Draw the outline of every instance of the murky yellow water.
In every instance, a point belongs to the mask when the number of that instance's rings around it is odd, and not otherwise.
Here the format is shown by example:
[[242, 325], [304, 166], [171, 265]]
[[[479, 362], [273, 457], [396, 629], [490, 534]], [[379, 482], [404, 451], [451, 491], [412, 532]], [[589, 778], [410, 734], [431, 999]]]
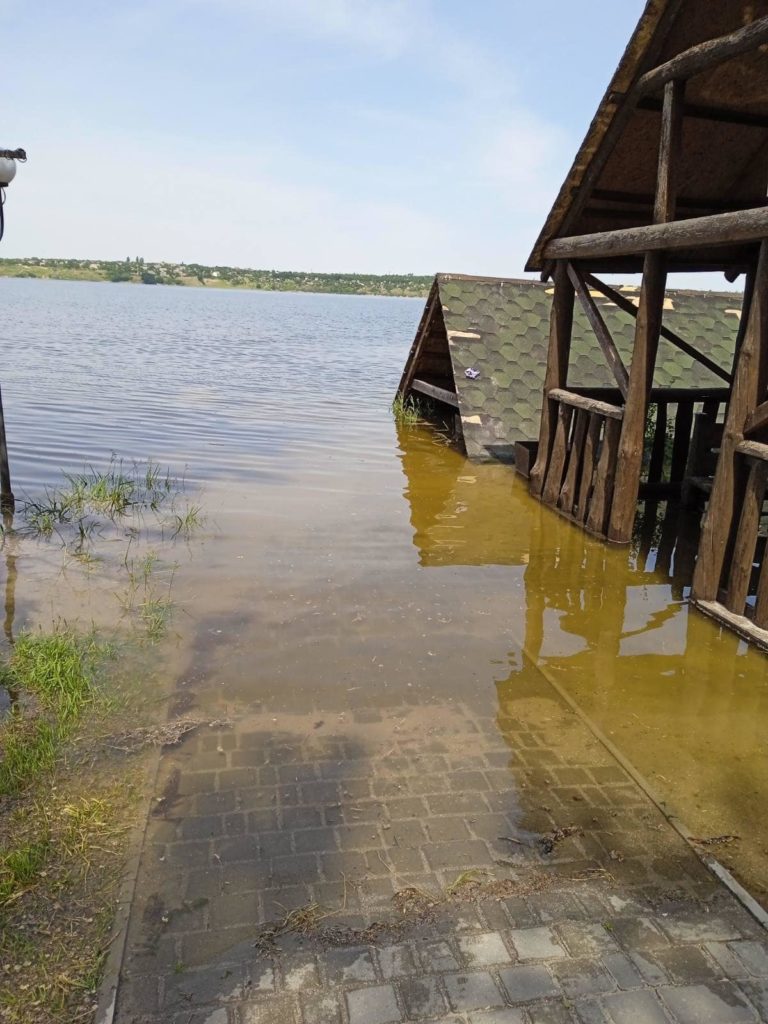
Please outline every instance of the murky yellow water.
[[[767, 659], [689, 609], [685, 601], [696, 527], [669, 514], [666, 528], [653, 526], [666, 508], [645, 509], [649, 524], [630, 549], [608, 549], [534, 502], [508, 466], [471, 464], [428, 429], [395, 430], [387, 409], [419, 311], [419, 303], [304, 296], [162, 294], [69, 284], [44, 300], [72, 307], [71, 339], [98, 332], [109, 309], [109, 345], [127, 345], [125, 323], [141, 335], [142, 321], [154, 332], [152, 371], [122, 348], [113, 374], [101, 349], [98, 382], [89, 374], [87, 357], [70, 360], [71, 351], [44, 344], [52, 328], [27, 317], [51, 386], [42, 387], [19, 361], [4, 392], [12, 449], [24, 486], [31, 490], [114, 449], [127, 457], [157, 455], [177, 470], [188, 464], [192, 487], [200, 487], [208, 519], [203, 536], [176, 549], [175, 607], [163, 685], [178, 691], [185, 705], [223, 712], [259, 707], [344, 716], [363, 696], [371, 706], [470, 704], [482, 715], [494, 715], [542, 673], [563, 688], [700, 837], [738, 834], [739, 839], [714, 851], [760, 896], [768, 895], [768, 826], [761, 811], [768, 784], [764, 719]], [[0, 557], [1, 584], [13, 592], [15, 627], [65, 618], [101, 622], [120, 617], [108, 576], [63, 563], [60, 548], [25, 541]], [[17, 282], [26, 289], [17, 301], [35, 308], [46, 285]], [[44, 447], [61, 416], [67, 420], [64, 446]], [[199, 324], [183, 304], [199, 304]]]

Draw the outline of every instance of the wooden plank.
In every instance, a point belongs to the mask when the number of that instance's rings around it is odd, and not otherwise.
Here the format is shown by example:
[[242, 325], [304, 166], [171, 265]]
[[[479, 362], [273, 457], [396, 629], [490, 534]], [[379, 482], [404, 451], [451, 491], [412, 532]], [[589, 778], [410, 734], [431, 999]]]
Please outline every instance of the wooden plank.
[[628, 385], [628, 373], [614, 342], [598, 308], [584, 283], [583, 277], [575, 267], [569, 263], [568, 268], [569, 277], [595, 335], [616, 381], [623, 398], [626, 398]]
[[745, 436], [754, 433], [768, 426], [768, 401], [760, 404], [750, 415], [747, 419], [744, 430]]
[[622, 419], [624, 412], [622, 407], [586, 397], [571, 391], [560, 388], [554, 388], [547, 393], [550, 399], [566, 405], [612, 419]]
[[578, 518], [583, 522], [586, 520], [589, 508], [589, 500], [591, 495], [594, 472], [595, 460], [598, 450], [603, 421], [600, 416], [589, 412], [589, 424], [584, 449], [577, 505]]
[[530, 492], [535, 496], [541, 495], [552, 448], [558, 413], [558, 404], [547, 397], [552, 389], [566, 387], [572, 330], [574, 305], [574, 291], [564, 264], [558, 264], [554, 271], [555, 286], [550, 318], [550, 333], [539, 436], [539, 443], [536, 461], [531, 471]]
[[660, 224], [655, 224], [553, 239], [545, 246], [544, 257], [555, 260], [573, 260], [623, 256], [641, 253], [708, 247], [760, 240], [768, 235], [768, 207], [728, 212]]
[[[758, 128], [768, 128], [768, 117], [743, 110], [701, 104], [685, 103], [683, 110], [684, 118], [698, 119], [721, 123], [734, 124]], [[655, 97], [648, 96], [642, 98], [637, 105], [639, 109], [657, 112], [662, 110], [663, 102]], [[593, 196], [597, 196], [597, 190], [594, 190]]]
[[728, 610], [740, 615], [744, 613], [755, 554], [759, 525], [768, 477], [768, 464], [764, 461], [752, 461], [741, 507], [741, 512], [731, 559], [727, 593], [725, 604]]
[[628, 543], [631, 537], [638, 495], [642, 465], [645, 422], [660, 332], [666, 280], [666, 256], [658, 253], [650, 253], [645, 256], [643, 277], [636, 327], [628, 395], [622, 426], [620, 448], [614, 496], [607, 538], [618, 543]]
[[459, 402], [457, 394], [448, 390], [419, 379], [414, 378], [411, 382], [410, 386], [410, 390], [416, 391], [449, 405], [455, 408], [459, 409]]
[[567, 455], [568, 438], [572, 415], [572, 409], [564, 404], [558, 404], [556, 429], [542, 494], [542, 500], [547, 504], [556, 505], [563, 479]]
[[558, 506], [568, 514], [572, 514], [576, 498], [579, 471], [581, 466], [587, 426], [589, 415], [585, 410], [577, 409], [575, 413], [575, 421], [566, 474], [558, 499]]
[[676, 410], [674, 435], [670, 471], [670, 482], [679, 482], [684, 479], [691, 438], [693, 419], [693, 411], [694, 405], [693, 401], [678, 401]]
[[764, 461], [768, 459], [768, 444], [750, 441], [741, 441], [736, 446], [736, 451], [740, 454], [750, 458]]
[[397, 393], [405, 397], [410, 387], [411, 381], [415, 375], [420, 357], [430, 330], [432, 319], [437, 308], [439, 297], [439, 288], [437, 279], [434, 280], [425, 309], [420, 322], [399, 384]]
[[[758, 404], [760, 349], [765, 343], [768, 326], [768, 242], [762, 241], [760, 248], [747, 324], [735, 369], [731, 398], [728, 406], [712, 491], [703, 522], [698, 555], [692, 585], [692, 599], [699, 601], [715, 601], [718, 595], [728, 543], [736, 511], [735, 480], [735, 449], [743, 439], [743, 431], [746, 419]], [[750, 298], [745, 291], [745, 303]]]
[[742, 615], [731, 612], [717, 601], [693, 600], [693, 605], [703, 613], [731, 629], [747, 641], [755, 644], [764, 650], [768, 650], [768, 630], [762, 628], [755, 622]]
[[[712, 213], [754, 208], [764, 205], [768, 202], [764, 197], [758, 195], [749, 200], [716, 198], [711, 196], [695, 197], [683, 194], [677, 197], [677, 209], [708, 211]], [[655, 202], [655, 194], [648, 192], [639, 192], [611, 189], [594, 189], [590, 198], [594, 201], [653, 209]], [[608, 212], [609, 208], [597, 207], [603, 212]], [[660, 111], [663, 107], [663, 102], [656, 105]]]
[[638, 97], [655, 92], [668, 83], [677, 79], [687, 79], [734, 58], [753, 51], [768, 41], [768, 17], [762, 17], [729, 34], [702, 42], [680, 53], [670, 60], [641, 76], [632, 92]]
[[648, 471], [648, 483], [660, 482], [662, 478], [667, 435], [667, 402], [659, 402], [657, 407], [655, 428]]
[[[731, 374], [662, 324], [661, 335], [678, 348], [706, 367], [712, 372], [729, 383], [731, 382]], [[593, 275], [586, 273], [583, 277], [590, 287], [601, 292], [607, 298], [624, 311], [636, 318], [638, 309], [628, 298]]]
[[609, 419], [605, 423], [605, 432], [597, 467], [594, 488], [586, 521], [586, 528], [594, 533], [605, 536], [614, 494], [621, 426], [620, 421]]
[[685, 82], [678, 79], [667, 81], [664, 87], [664, 95], [661, 126], [657, 180], [654, 208], [654, 222], [665, 223], [674, 220], [677, 201], [677, 182], [679, 169], [682, 131], [682, 111], [685, 92]]

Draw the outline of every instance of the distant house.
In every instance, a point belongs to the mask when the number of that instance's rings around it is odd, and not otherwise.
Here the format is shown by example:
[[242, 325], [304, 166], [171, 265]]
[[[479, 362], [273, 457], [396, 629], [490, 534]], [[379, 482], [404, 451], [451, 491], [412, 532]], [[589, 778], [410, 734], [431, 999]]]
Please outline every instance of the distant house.
[[[535, 281], [439, 274], [435, 278], [399, 387], [399, 393], [428, 397], [444, 412], [457, 413], [457, 433], [471, 459], [512, 459], [515, 441], [535, 442], [539, 435], [543, 383], [549, 338], [552, 286]], [[740, 315], [740, 297], [731, 293], [682, 291], [668, 291], [664, 311], [664, 325], [681, 333], [723, 371], [730, 370]], [[617, 384], [582, 310], [576, 309], [571, 348], [569, 385], [576, 389], [606, 389], [606, 397]], [[653, 385], [662, 388], [722, 388], [722, 377], [661, 338]], [[625, 361], [630, 360], [636, 320], [597, 292], [592, 295]], [[636, 305], [638, 289], [623, 287], [620, 292]]]

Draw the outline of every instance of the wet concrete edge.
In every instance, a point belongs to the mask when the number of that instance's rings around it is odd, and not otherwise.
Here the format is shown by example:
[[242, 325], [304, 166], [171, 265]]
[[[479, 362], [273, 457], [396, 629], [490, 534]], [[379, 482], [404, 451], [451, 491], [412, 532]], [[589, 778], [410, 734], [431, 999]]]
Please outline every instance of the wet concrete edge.
[[98, 995], [95, 1024], [113, 1024], [116, 1008], [120, 977], [125, 955], [130, 918], [134, 900], [146, 835], [150, 820], [152, 803], [157, 787], [163, 750], [162, 746], [155, 746], [143, 781], [145, 789], [137, 822], [133, 828], [127, 846], [128, 853], [116, 905], [116, 910], [108, 944], [109, 951]]

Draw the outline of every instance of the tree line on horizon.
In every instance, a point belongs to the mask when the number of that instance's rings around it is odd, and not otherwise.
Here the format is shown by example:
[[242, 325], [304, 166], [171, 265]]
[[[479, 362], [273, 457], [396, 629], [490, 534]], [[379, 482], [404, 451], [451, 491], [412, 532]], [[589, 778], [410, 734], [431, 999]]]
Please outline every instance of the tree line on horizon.
[[291, 291], [423, 297], [427, 295], [433, 277], [408, 274], [373, 274], [264, 270], [192, 263], [146, 262], [143, 257], [129, 257], [121, 261], [27, 257], [18, 259], [0, 258], [0, 276], [102, 281], [117, 283], [251, 289], [275, 291]]

